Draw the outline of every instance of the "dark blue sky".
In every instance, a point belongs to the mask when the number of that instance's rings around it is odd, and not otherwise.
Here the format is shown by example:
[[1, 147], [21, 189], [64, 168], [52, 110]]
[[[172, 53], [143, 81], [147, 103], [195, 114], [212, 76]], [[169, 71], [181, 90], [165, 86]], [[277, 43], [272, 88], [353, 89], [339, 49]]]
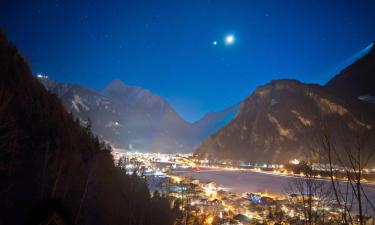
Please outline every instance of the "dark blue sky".
[[[128, 84], [142, 86], [166, 98], [184, 118], [190, 121], [196, 120], [206, 112], [219, 110], [238, 102], [250, 94], [255, 87], [279, 78], [295, 78], [305, 82], [325, 83], [343, 62], [375, 40], [375, 1], [343, 0], [336, 1], [322, 0], [296, 0], [252, 1], [248, 0], [232, 1], [194, 0], [144, 1], [139, 0], [127, 1], [74, 1], [52, 0], [44, 1], [36, 0], [30, 1], [0, 0], [0, 25], [31, 63], [34, 73], [43, 73], [56, 80], [64, 82], [77, 83], [100, 90], [113, 79], [118, 78]], [[227, 34], [233, 34], [235, 38], [234, 44], [229, 46], [224, 45], [223, 40]], [[218, 41], [218, 45], [214, 46], [212, 41]]]

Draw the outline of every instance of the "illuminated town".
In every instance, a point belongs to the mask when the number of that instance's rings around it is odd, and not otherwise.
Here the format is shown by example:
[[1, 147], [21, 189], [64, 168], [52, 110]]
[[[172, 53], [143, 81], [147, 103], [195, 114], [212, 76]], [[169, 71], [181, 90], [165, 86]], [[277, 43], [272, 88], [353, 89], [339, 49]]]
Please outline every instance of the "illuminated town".
[[[292, 159], [287, 165], [274, 164], [235, 162], [211, 162], [206, 159], [197, 159], [191, 154], [169, 154], [114, 151], [112, 154], [117, 165], [125, 170], [129, 174], [135, 173], [146, 180], [152, 194], [160, 194], [168, 197], [172, 208], [179, 211], [179, 216], [176, 220], [176, 224], [300, 224], [307, 220], [306, 207], [307, 209], [306, 198], [311, 206], [312, 213], [315, 217], [316, 224], [325, 223], [335, 224], [340, 218], [343, 210], [331, 200], [323, 196], [295, 192], [291, 189], [283, 194], [268, 193], [264, 192], [242, 193], [231, 191], [210, 180], [200, 180], [193, 177], [184, 176], [184, 171], [198, 174], [206, 170], [213, 170], [218, 169], [226, 171], [247, 171], [272, 175], [291, 177], [301, 177], [306, 180], [305, 174], [295, 170], [302, 162], [297, 159]], [[318, 171], [315, 180], [328, 180], [329, 178], [324, 176], [326, 170], [324, 165], [314, 164], [314, 171]], [[370, 185], [375, 185], [373, 169], [365, 169], [367, 176], [363, 181]], [[373, 224], [373, 220], [370, 216], [366, 218], [367, 224]], [[345, 182], [345, 176], [341, 180]], [[340, 167], [335, 169], [339, 171]]]
[[0, 225], [307, 225], [375, 225], [375, 0], [350, 1], [316, 0], [235, 0], [231, 1], [215, 0], [137, 0], [133, 1], [73, 0], [0, 0]]

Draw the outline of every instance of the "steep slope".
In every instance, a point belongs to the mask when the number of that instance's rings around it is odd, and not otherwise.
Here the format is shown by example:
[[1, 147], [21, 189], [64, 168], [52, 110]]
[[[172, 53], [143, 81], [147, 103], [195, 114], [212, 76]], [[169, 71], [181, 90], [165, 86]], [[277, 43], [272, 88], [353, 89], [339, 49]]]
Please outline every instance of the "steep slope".
[[[150, 91], [142, 88], [141, 87], [125, 85], [121, 80], [114, 80], [101, 92], [105, 95], [112, 98], [112, 99], [120, 101], [125, 103], [129, 105], [142, 107], [155, 110], [161, 113], [165, 111], [173, 111], [170, 106], [168, 102]], [[176, 117], [178, 117], [177, 113], [174, 112]]]
[[84, 121], [90, 118], [92, 122], [92, 126], [93, 132], [101, 138], [101, 139], [109, 142], [116, 146], [121, 144], [120, 129], [122, 125], [122, 122], [119, 118], [122, 112], [121, 107], [108, 98], [97, 91], [85, 88], [79, 85], [71, 84], [64, 84], [56, 82], [45, 77], [38, 77], [45, 87], [46, 89], [55, 94], [63, 101], [65, 108], [82, 121]]
[[358, 130], [365, 130], [373, 133], [375, 124], [374, 119], [375, 111], [366, 104], [358, 101], [353, 101], [334, 96], [324, 88], [317, 85], [310, 85], [301, 83], [295, 80], [276, 80], [264, 86], [260, 87], [249, 97], [244, 101], [238, 114], [228, 125], [207, 139], [197, 150], [197, 154], [202, 157], [207, 157], [215, 159], [227, 159], [246, 160], [256, 162], [286, 162], [294, 158], [304, 158], [310, 153], [312, 145], [316, 143], [316, 137], [321, 131], [321, 125], [323, 121], [328, 124], [331, 130], [337, 131], [338, 136], [346, 137], [352, 135]]
[[79, 85], [59, 83], [42, 76], [38, 76], [39, 79], [49, 91], [58, 95], [63, 101], [66, 109], [82, 120], [86, 120], [90, 118], [92, 122], [93, 132], [102, 139], [107, 141], [117, 147], [122, 148], [156, 152], [174, 152], [191, 151], [199, 144], [210, 135], [228, 123], [238, 110], [237, 105], [225, 110], [208, 114], [203, 118], [195, 123], [191, 124], [183, 120], [167, 101], [147, 90], [139, 87], [131, 86], [125, 84], [119, 80], [112, 81], [104, 90], [100, 92], [83, 87]]
[[141, 150], [166, 151], [182, 151], [193, 146], [182, 138], [190, 125], [181, 118], [170, 106], [166, 101], [147, 90], [137, 87], [127, 86], [117, 79], [108, 85], [104, 91], [100, 92], [89, 89], [78, 85], [57, 83], [46, 78], [39, 78], [47, 89], [56, 94], [64, 101], [65, 107], [81, 120], [91, 119], [94, 133], [104, 140], [108, 141], [117, 147]]
[[[39, 81], [32, 76], [30, 68], [14, 46], [8, 43], [4, 35], [0, 30], [0, 181], [0, 224], [39, 224], [54, 213], [63, 219], [58, 224], [172, 224], [168, 201], [151, 199], [146, 185], [144, 181], [135, 176], [126, 175], [121, 169], [114, 167], [109, 147], [94, 137], [88, 127], [82, 128], [64, 108], [63, 104], [55, 95], [48, 92]], [[67, 89], [61, 89], [61, 93], [66, 93]]]
[[191, 150], [194, 144], [189, 138], [191, 125], [182, 119], [167, 101], [145, 89], [138, 87], [130, 86], [123, 84], [120, 80], [115, 80], [107, 86], [103, 92], [104, 95], [115, 101], [125, 109], [126, 109], [121, 116], [126, 132], [125, 140], [131, 140], [130, 144], [137, 149], [143, 149], [157, 151], [174, 151]]
[[365, 49], [365, 55], [349, 66], [343, 70], [337, 75], [332, 78], [325, 86], [331, 90], [332, 92], [337, 93], [343, 96], [347, 96], [360, 99], [365, 101], [374, 102], [375, 100], [375, 52], [374, 43], [373, 43]]
[[194, 123], [193, 124], [194, 133], [197, 137], [199, 141], [203, 140], [212, 134], [216, 133], [218, 131], [232, 120], [238, 112], [241, 104], [237, 104], [225, 109], [220, 111], [214, 112], [210, 112], [205, 115], [199, 120]]

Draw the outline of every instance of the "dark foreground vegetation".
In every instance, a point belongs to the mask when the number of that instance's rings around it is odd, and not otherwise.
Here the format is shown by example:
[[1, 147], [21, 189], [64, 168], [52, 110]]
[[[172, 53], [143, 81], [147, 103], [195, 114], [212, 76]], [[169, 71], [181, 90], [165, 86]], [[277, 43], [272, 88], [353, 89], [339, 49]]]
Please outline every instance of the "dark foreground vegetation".
[[8, 42], [3, 32], [0, 32], [0, 224], [103, 224], [107, 225], [116, 224], [142, 224], [165, 225], [172, 224], [173, 218], [168, 201], [162, 197], [150, 197], [149, 191], [144, 181], [135, 175], [127, 175], [120, 169], [114, 166], [109, 146], [99, 141], [91, 132], [89, 123], [81, 127], [82, 122], [75, 120], [72, 115], [67, 112], [58, 97], [46, 91], [42, 85], [32, 75], [30, 67], [23, 57], [19, 54], [16, 47]]

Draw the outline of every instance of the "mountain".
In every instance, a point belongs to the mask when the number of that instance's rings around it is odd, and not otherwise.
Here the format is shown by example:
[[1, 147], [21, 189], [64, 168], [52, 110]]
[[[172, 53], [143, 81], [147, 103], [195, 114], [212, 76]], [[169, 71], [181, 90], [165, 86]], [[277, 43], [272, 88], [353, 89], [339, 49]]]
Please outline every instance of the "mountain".
[[240, 108], [241, 103], [232, 106], [226, 109], [220, 111], [214, 112], [210, 112], [205, 115], [199, 120], [194, 123], [193, 122], [194, 132], [197, 136], [200, 142], [212, 134], [216, 133], [219, 130], [227, 124], [235, 117], [238, 112]]
[[191, 151], [210, 135], [228, 123], [233, 116], [238, 110], [238, 106], [231, 107], [225, 110], [217, 112], [209, 113], [202, 119], [194, 123], [189, 123], [182, 119], [180, 115], [176, 112], [166, 100], [148, 90], [139, 87], [126, 85], [121, 80], [113, 80], [103, 91], [98, 91], [83, 87], [79, 85], [58, 83], [43, 76], [38, 76], [40, 80], [49, 91], [56, 94], [63, 100], [65, 107], [77, 117], [83, 120], [91, 119], [93, 131], [96, 134], [102, 139], [109, 142], [116, 147], [122, 148], [156, 152], [178, 152]]
[[364, 50], [365, 55], [339, 73], [330, 80], [329, 80], [325, 86], [333, 92], [346, 96], [370, 102], [375, 103], [375, 53], [374, 42]]
[[321, 126], [323, 121], [332, 129], [340, 133], [343, 137], [354, 135], [356, 130], [363, 129], [370, 132], [374, 132], [375, 118], [375, 111], [365, 103], [344, 99], [331, 94], [329, 90], [318, 85], [304, 84], [296, 80], [276, 80], [259, 88], [243, 102], [239, 112], [230, 123], [218, 132], [208, 138], [196, 151], [197, 156], [214, 159], [223, 159], [246, 160], [256, 162], [280, 162], [284, 163], [294, 158], [305, 158], [316, 143], [317, 134], [323, 131]]
[[[121, 224], [172, 224], [172, 216], [168, 201], [164, 198], [151, 198], [146, 184], [143, 180], [135, 175], [128, 175], [120, 168], [115, 167], [111, 154], [111, 148], [106, 144], [98, 140], [91, 132], [89, 123], [84, 127], [67, 112], [60, 99], [46, 90], [42, 84], [33, 76], [27, 62], [18, 52], [17, 48], [6, 40], [5, 36], [0, 30], [0, 181], [0, 224], [67, 224], [106, 224], [110, 225]], [[48, 85], [56, 89], [58, 93], [69, 96], [79, 93], [94, 94], [86, 90], [66, 85], [60, 86], [53, 82], [48, 81]], [[89, 106], [81, 99], [75, 97], [72, 106], [75, 110], [86, 111]]]
[[[117, 119], [118, 111], [115, 104], [108, 98], [96, 91], [79, 86], [81, 85], [69, 84], [62, 84], [54, 81], [42, 76], [38, 76], [39, 80], [44, 85], [46, 89], [55, 94], [62, 99], [66, 109], [71, 112], [82, 121], [86, 121], [89, 117], [92, 121], [92, 127], [94, 132], [102, 139], [108, 141], [115, 141], [116, 139], [117, 127], [121, 126]], [[98, 132], [98, 127], [103, 128]], [[91, 115], [97, 115], [97, 117], [93, 116]]]
[[[137, 106], [155, 110], [161, 113], [165, 111], [173, 111], [170, 106], [168, 102], [157, 95], [148, 90], [141, 88], [141, 87], [125, 85], [121, 80], [113, 80], [102, 92], [103, 94], [112, 98], [112, 99], [120, 101], [132, 106]], [[173, 112], [176, 116], [178, 117], [177, 113]]]
[[328, 126], [330, 131], [334, 134], [338, 148], [344, 149], [345, 144], [353, 144], [353, 139], [359, 132], [370, 136], [374, 135], [375, 117], [374, 105], [368, 103], [375, 103], [375, 53], [374, 44], [370, 44], [362, 53], [358, 59], [331, 79], [325, 86], [310, 84], [304, 84], [295, 80], [276, 80], [260, 87], [243, 102], [237, 115], [226, 126], [203, 142], [196, 150], [196, 154], [201, 157], [207, 157], [213, 159], [227, 159], [244, 160], [256, 162], [286, 162], [293, 158], [304, 158], [311, 154], [311, 150], [317, 141], [317, 137], [324, 132], [322, 127]]
[[183, 120], [171, 106], [167, 101], [145, 89], [138, 87], [128, 86], [117, 80], [113, 80], [105, 89], [102, 93], [107, 96], [119, 105], [123, 111], [119, 118], [123, 125], [123, 129], [121, 133], [126, 133], [121, 137], [125, 140], [129, 140], [126, 146], [130, 145], [137, 149], [143, 149], [151, 151], [177, 151], [190, 150], [193, 145], [185, 138], [189, 136], [190, 124]]

